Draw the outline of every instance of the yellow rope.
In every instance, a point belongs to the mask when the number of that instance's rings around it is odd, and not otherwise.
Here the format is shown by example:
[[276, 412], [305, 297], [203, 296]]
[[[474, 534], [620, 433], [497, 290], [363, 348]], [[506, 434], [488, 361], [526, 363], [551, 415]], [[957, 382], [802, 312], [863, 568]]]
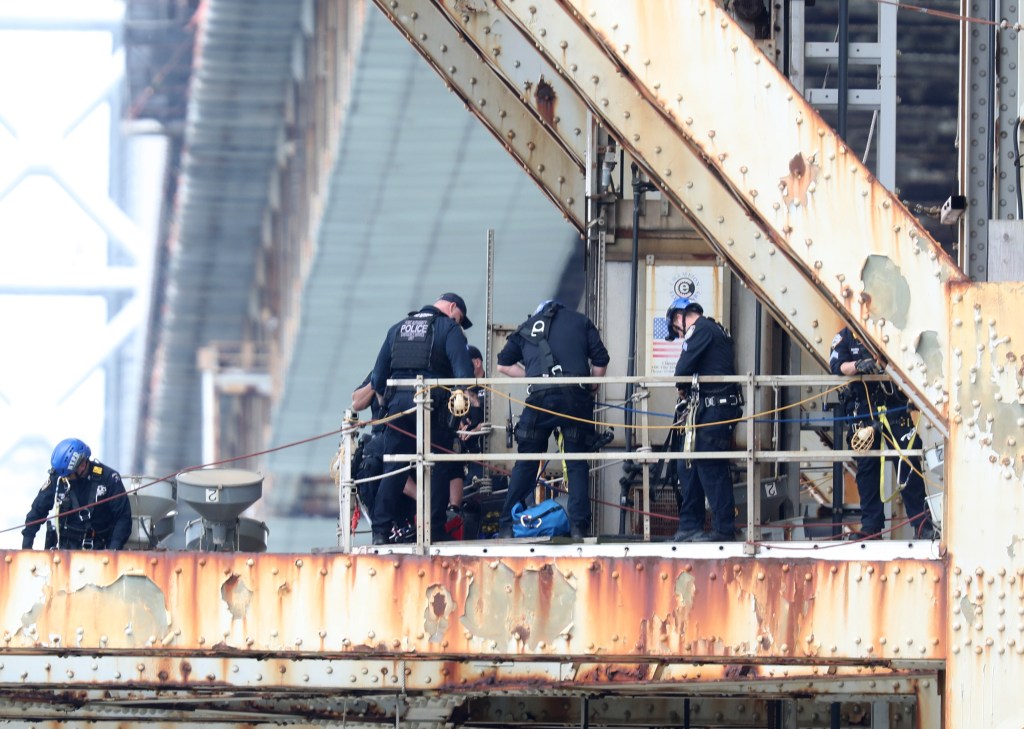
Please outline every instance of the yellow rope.
[[[651, 430], [662, 430], [679, 428], [678, 424], [673, 423], [666, 425], [645, 425], [637, 424], [625, 425], [620, 423], [600, 421], [577, 417], [539, 407], [525, 402], [494, 388], [481, 384], [479, 386], [512, 402], [537, 411], [561, 417], [566, 419], [597, 426], [614, 427], [623, 427], [640, 430], [645, 428]], [[811, 401], [822, 398], [847, 385], [844, 383], [827, 389], [797, 402], [732, 419], [695, 424], [694, 428], [743, 422], [750, 419], [754, 419], [773, 414], [797, 407]]]

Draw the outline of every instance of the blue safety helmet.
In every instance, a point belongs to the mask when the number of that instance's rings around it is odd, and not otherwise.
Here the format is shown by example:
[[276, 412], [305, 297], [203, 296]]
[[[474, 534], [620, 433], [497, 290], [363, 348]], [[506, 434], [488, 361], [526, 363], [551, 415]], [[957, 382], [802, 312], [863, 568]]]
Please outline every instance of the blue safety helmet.
[[672, 341], [678, 338], [678, 334], [673, 327], [673, 323], [675, 315], [680, 312], [684, 313], [692, 311], [697, 313], [703, 315], [704, 311], [702, 306], [696, 301], [688, 297], [677, 297], [670, 305], [667, 311], [666, 316], [668, 328], [667, 336], [665, 337], [666, 341]]
[[51, 457], [51, 465], [57, 477], [67, 477], [73, 474], [83, 460], [88, 460], [91, 456], [91, 449], [82, 441], [75, 438], [69, 438], [61, 441], [55, 448]]

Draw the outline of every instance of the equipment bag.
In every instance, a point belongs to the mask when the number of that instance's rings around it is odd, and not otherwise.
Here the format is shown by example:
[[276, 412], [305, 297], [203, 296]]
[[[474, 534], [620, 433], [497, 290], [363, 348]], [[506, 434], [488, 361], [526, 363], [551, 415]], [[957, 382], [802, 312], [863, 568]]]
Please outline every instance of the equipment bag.
[[525, 537], [566, 536], [570, 534], [570, 528], [568, 515], [563, 506], [554, 499], [549, 499], [525, 509], [522, 504], [514, 505], [511, 512], [513, 521], [513, 536], [517, 538]]

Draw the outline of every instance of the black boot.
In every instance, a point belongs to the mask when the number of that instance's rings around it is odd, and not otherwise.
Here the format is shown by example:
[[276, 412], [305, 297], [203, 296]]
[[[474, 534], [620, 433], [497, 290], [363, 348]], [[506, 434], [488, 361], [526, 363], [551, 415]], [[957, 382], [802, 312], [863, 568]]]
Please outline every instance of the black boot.
[[372, 545], [387, 545], [390, 541], [390, 533], [385, 533], [374, 530], [372, 534]]

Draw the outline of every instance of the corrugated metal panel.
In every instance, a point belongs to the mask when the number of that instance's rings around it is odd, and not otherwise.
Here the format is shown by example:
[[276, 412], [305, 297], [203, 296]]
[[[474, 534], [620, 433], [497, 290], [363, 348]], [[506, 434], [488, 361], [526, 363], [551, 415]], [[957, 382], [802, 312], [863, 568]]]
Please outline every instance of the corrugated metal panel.
[[291, 55], [302, 3], [271, 0], [210, 0], [207, 6], [192, 83], [181, 184], [176, 204], [175, 233], [172, 237], [169, 282], [153, 377], [157, 387], [147, 433], [146, 473], [166, 473], [200, 462], [200, 397], [195, 350], [213, 340], [238, 340], [244, 328], [263, 211], [267, 204], [269, 178], [282, 134], [285, 94], [291, 71]]

